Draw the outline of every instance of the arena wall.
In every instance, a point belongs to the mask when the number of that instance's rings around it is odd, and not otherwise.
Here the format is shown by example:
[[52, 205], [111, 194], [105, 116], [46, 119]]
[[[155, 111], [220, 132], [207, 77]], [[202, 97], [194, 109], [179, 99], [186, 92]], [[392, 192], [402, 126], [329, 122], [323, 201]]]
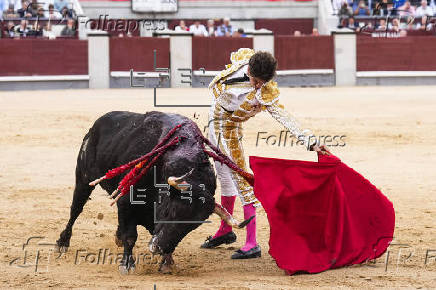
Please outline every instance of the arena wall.
[[422, 36], [407, 37], [399, 38], [371, 37], [357, 36], [357, 71], [436, 71], [435, 50], [436, 52], [436, 42], [434, 37]]
[[[215, 74], [229, 63], [230, 53], [241, 47], [253, 48], [254, 38], [207, 38], [184, 36], [185, 41], [189, 43], [183, 53], [191, 55], [183, 63], [183, 67], [170, 60], [170, 50], [180, 50], [180, 45], [171, 48], [172, 35], [150, 38], [136, 37], [110, 38], [106, 53], [99, 49], [90, 49], [87, 41], [75, 39], [58, 39], [54, 40], [36, 39], [1, 39], [0, 44], [0, 55], [9, 55], [0, 59], [0, 90], [35, 89], [90, 88], [89, 56], [94, 54], [107, 55], [108, 67], [103, 73], [110, 77], [107, 87], [130, 87], [130, 69], [134, 69], [134, 77], [146, 87], [160, 86], [165, 87], [175, 86], [169, 72], [156, 71], [155, 68], [168, 68], [171, 74], [180, 74], [179, 68], [193, 69], [191, 78], [182, 78], [193, 82], [184, 85], [196, 87], [206, 87]], [[270, 40], [279, 65], [276, 79], [280, 86], [329, 86], [338, 85], [338, 72], [334, 62], [339, 59], [344, 63], [349, 63], [341, 73], [355, 77], [353, 84], [362, 85], [421, 85], [436, 84], [436, 61], [434, 57], [436, 46], [432, 36], [413, 36], [405, 38], [375, 38], [358, 36], [351, 44], [356, 46], [356, 57], [346, 60], [351, 57], [339, 53], [348, 51], [349, 47], [335, 47], [343, 42], [334, 42], [341, 34], [336, 34], [332, 36], [307, 36], [303, 37], [283, 36], [276, 36]], [[153, 53], [154, 49], [158, 54], [154, 65]]]
[[73, 39], [58, 39], [54, 40], [36, 39], [0, 39], [0, 55], [2, 55], [0, 62], [0, 76], [21, 76], [44, 75], [88, 75], [88, 42], [83, 40]]
[[193, 70], [198, 70], [203, 67], [206, 70], [220, 70], [225, 69], [226, 64], [230, 63], [230, 54], [242, 47], [253, 48], [253, 38], [240, 38], [224, 37], [216, 38], [194, 37], [192, 39], [192, 66]]

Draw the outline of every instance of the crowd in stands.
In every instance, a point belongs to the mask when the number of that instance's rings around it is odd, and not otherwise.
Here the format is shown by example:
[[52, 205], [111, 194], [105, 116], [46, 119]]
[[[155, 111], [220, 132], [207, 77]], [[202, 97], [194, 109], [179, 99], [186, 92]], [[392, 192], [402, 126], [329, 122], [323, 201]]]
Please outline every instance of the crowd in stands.
[[[376, 1], [366, 0], [333, 0], [332, 4], [335, 12], [339, 18], [339, 27], [347, 27], [359, 31], [364, 27], [367, 30], [380, 31], [384, 30], [398, 32], [403, 36], [407, 35], [407, 31], [414, 30], [419, 30], [430, 31], [434, 29], [434, 16], [436, 16], [436, 7], [435, 0], [380, 0]], [[368, 18], [370, 18], [376, 21], [368, 21]]]
[[[222, 21], [218, 20], [209, 19], [206, 25], [201, 24], [201, 21], [195, 20], [193, 24], [188, 27], [184, 20], [180, 20], [179, 25], [175, 26], [174, 31], [185, 31], [192, 32], [194, 36], [205, 37], [224, 37], [222, 36], [231, 37], [247, 37], [247, 34], [245, 33], [243, 28], [237, 28], [231, 25], [229, 18], [223, 18]], [[301, 31], [297, 30], [293, 31], [289, 30], [289, 34], [295, 36], [320, 36], [317, 28], [313, 28], [312, 33], [304, 35]], [[221, 22], [221, 25], [215, 25], [216, 22]]]
[[[75, 17], [75, 13], [71, 6], [69, 0], [45, 0], [45, 3], [40, 0], [0, 0], [0, 18], [3, 28], [0, 32], [0, 37], [5, 38], [45, 37], [52, 39], [58, 36], [69, 37], [73, 37], [77, 35]], [[56, 33], [52, 28], [60, 26], [61, 29]]]
[[194, 36], [209, 37], [220, 37], [224, 36], [231, 37], [247, 37], [242, 28], [237, 28], [233, 27], [230, 23], [230, 18], [224, 18], [221, 25], [215, 26], [215, 20], [209, 19], [206, 26], [202, 24], [197, 20], [191, 25], [189, 27], [185, 25], [185, 21], [181, 19], [179, 25], [175, 27], [175, 31], [187, 31], [192, 32]]

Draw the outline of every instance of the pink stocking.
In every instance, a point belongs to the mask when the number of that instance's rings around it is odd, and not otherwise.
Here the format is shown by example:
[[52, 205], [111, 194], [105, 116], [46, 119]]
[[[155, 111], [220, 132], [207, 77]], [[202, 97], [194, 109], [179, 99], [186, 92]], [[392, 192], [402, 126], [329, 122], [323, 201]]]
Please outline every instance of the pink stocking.
[[[245, 245], [240, 249], [243, 251], [247, 251], [251, 249], [257, 245], [256, 236], [256, 216], [246, 227], [246, 241]], [[254, 215], [255, 217], [256, 213], [256, 208], [252, 205], [254, 204], [248, 204], [243, 207], [244, 211], [244, 219], [247, 219]]]
[[[234, 205], [236, 197], [237, 196], [223, 196], [222, 194], [221, 199], [221, 205], [231, 214], [233, 214]], [[232, 227], [228, 225], [223, 221], [221, 221], [221, 223], [220, 227], [216, 233], [213, 237], [214, 238], [216, 238], [223, 235], [228, 233], [232, 231]]]

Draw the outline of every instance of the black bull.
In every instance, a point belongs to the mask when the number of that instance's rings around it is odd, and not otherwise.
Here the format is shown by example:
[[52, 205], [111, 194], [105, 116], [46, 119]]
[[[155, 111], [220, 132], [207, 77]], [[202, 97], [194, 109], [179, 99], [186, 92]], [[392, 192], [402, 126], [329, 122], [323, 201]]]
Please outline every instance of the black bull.
[[[151, 170], [139, 181], [131, 192], [118, 200], [118, 228], [116, 232], [116, 243], [124, 246], [123, 259], [120, 266], [120, 271], [127, 271], [133, 268], [135, 262], [132, 257], [132, 249], [137, 239], [137, 225], [143, 225], [152, 236], [149, 246], [151, 252], [162, 254], [161, 271], [169, 270], [173, 262], [171, 255], [180, 241], [190, 232], [196, 228], [213, 213], [215, 205], [214, 195], [216, 187], [215, 173], [209, 159], [194, 136], [196, 124], [187, 118], [179, 115], [154, 112], [143, 114], [116, 111], [105, 114], [96, 121], [84, 138], [77, 160], [76, 181], [69, 220], [57, 243], [60, 250], [65, 252], [69, 246], [73, 225], [94, 188], [88, 184], [108, 171], [148, 153], [176, 125], [186, 123], [173, 135], [187, 137], [178, 145], [172, 147], [160, 157], [155, 166], [155, 170]], [[183, 179], [191, 186], [190, 193], [186, 193], [167, 184], [168, 177], [181, 175], [193, 171]], [[101, 187], [109, 193], [114, 192], [125, 173], [110, 180], [104, 180], [100, 183]], [[171, 221], [194, 221], [190, 223], [175, 223]]]

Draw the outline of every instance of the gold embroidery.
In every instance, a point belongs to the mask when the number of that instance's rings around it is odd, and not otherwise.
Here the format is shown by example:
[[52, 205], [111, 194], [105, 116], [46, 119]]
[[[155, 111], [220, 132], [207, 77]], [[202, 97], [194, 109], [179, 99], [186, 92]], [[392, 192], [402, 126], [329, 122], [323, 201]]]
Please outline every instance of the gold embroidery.
[[263, 104], [270, 104], [275, 101], [278, 100], [279, 94], [279, 90], [277, 86], [277, 83], [273, 81], [270, 81], [264, 85], [261, 89], [261, 100], [258, 100]]
[[[224, 153], [228, 154], [235, 163], [243, 170], [247, 171], [242, 144], [240, 140], [242, 133], [241, 122], [233, 122], [226, 117], [226, 113], [218, 104], [215, 106], [214, 117], [214, 129], [217, 140], [218, 146]], [[260, 203], [254, 195], [253, 188], [249, 185], [247, 181], [234, 171], [232, 171], [232, 178], [236, 184], [238, 189], [238, 193], [242, 200], [244, 205], [251, 204], [256, 207], [260, 206]]]
[[230, 58], [232, 63], [233, 63], [248, 59], [254, 54], [254, 50], [253, 49], [245, 48], [241, 48], [236, 52], [232, 52]]
[[213, 87], [213, 92], [215, 96], [215, 98], [218, 98], [219, 96], [218, 91], [217, 93], [216, 87]]
[[240, 109], [241, 108], [246, 111], [248, 112], [252, 110], [253, 108], [252, 104], [250, 104], [250, 103], [246, 101], [240, 105]]
[[236, 71], [244, 65], [248, 64], [250, 57], [254, 54], [254, 50], [253, 49], [245, 48], [240, 48], [237, 52], [233, 52], [230, 57], [232, 64], [230, 64], [226, 65], [226, 69], [222, 71], [213, 79], [209, 85], [209, 89], [210, 88], [216, 83], [220, 80], [225, 77], [227, 77], [231, 74]]
[[251, 92], [247, 95], [246, 99], [249, 100], [253, 100], [255, 96], [256, 92], [255, 90]]

